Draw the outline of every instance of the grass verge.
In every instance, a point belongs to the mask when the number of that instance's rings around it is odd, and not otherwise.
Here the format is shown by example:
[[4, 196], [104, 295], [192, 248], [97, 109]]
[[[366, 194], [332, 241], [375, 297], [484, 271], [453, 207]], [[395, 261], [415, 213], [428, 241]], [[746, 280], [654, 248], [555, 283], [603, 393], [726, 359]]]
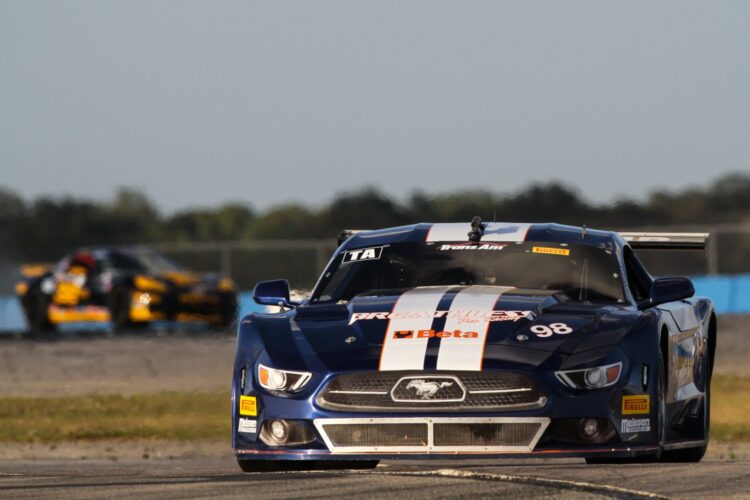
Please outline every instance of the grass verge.
[[[53, 443], [67, 441], [91, 441], [107, 439], [155, 439], [179, 441], [228, 439], [230, 432], [230, 396], [227, 391], [210, 392], [169, 392], [131, 396], [109, 395], [97, 395], [54, 398], [0, 398], [0, 442], [31, 443]], [[716, 375], [713, 382], [712, 403], [712, 439], [722, 442], [750, 441], [750, 378]]]
[[715, 375], [712, 382], [711, 425], [711, 437], [718, 441], [725, 442], [750, 441], [750, 378], [725, 375]]
[[0, 442], [31, 442], [52, 443], [66, 441], [112, 439], [159, 439], [181, 441], [204, 439], [228, 439], [230, 434], [230, 392], [168, 392], [130, 396], [110, 395], [97, 395], [45, 398], [0, 398]]

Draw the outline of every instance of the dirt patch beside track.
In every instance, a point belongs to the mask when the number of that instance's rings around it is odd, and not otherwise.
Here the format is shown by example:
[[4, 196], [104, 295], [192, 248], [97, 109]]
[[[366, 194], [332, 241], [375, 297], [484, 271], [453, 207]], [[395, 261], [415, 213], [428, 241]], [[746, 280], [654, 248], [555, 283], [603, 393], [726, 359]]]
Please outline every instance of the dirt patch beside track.
[[223, 388], [229, 390], [235, 338], [227, 334], [146, 334], [115, 337], [88, 334], [84, 336], [67, 335], [55, 341], [47, 340], [5, 339], [0, 342], [0, 396], [54, 396], [80, 394], [136, 394], [168, 390], [179, 391], [202, 391]]

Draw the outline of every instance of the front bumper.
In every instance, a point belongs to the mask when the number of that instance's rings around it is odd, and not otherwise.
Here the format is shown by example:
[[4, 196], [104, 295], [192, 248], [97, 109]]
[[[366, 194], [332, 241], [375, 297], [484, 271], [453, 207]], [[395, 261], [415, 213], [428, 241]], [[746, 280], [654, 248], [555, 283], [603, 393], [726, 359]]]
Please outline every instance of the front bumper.
[[[255, 416], [239, 415], [240, 383], [234, 385], [233, 436], [233, 450], [239, 459], [253, 460], [390, 459], [399, 458], [482, 457], [629, 457], [652, 454], [658, 450], [656, 431], [657, 414], [655, 405], [650, 405], [646, 413], [638, 415], [623, 414], [624, 397], [647, 393], [642, 383], [639, 370], [629, 370], [616, 386], [590, 392], [577, 392], [566, 389], [550, 374], [525, 373], [544, 389], [547, 400], [543, 407], [516, 411], [474, 412], [384, 412], [370, 413], [333, 411], [316, 405], [316, 398], [327, 381], [318, 381], [317, 388], [302, 398], [277, 397], [252, 387], [252, 381], [248, 380], [245, 395], [256, 399]], [[338, 443], [326, 426], [349, 425], [406, 424], [424, 422], [426, 429], [407, 429], [393, 435], [393, 441], [377, 442], [364, 437]], [[526, 441], [498, 438], [499, 434], [512, 437], [512, 432], [497, 428], [493, 430], [481, 426], [470, 428], [464, 441], [439, 442], [436, 438], [437, 426], [445, 424], [464, 428], [475, 423], [498, 424], [535, 424], [537, 429]], [[287, 446], [261, 439], [261, 429], [274, 419], [291, 419], [308, 428], [312, 438], [304, 443]], [[593, 419], [601, 430], [596, 439], [583, 435], [582, 428]], [[253, 420], [257, 433], [239, 432], [239, 418]], [[364, 436], [369, 432], [366, 428], [350, 427]], [[644, 424], [638, 428], [630, 426], [635, 417]]]
[[500, 458], [512, 459], [533, 458], [625, 458], [654, 455], [660, 448], [655, 445], [639, 445], [627, 446], [621, 445], [609, 447], [576, 447], [553, 449], [540, 449], [524, 453], [512, 452], [502, 453], [494, 451], [486, 452], [463, 452], [459, 453], [446, 451], [426, 453], [405, 453], [383, 452], [335, 454], [322, 450], [266, 450], [232, 449], [238, 460], [268, 460], [272, 461], [319, 460], [421, 460], [454, 458], [452, 459], [477, 459]]
[[236, 311], [236, 299], [234, 295], [229, 293], [209, 291], [200, 293], [194, 292], [186, 292], [157, 295], [136, 291], [133, 295], [129, 315], [131, 321], [137, 323], [156, 321], [167, 321], [188, 322], [199, 321], [214, 324], [223, 324], [234, 318]]

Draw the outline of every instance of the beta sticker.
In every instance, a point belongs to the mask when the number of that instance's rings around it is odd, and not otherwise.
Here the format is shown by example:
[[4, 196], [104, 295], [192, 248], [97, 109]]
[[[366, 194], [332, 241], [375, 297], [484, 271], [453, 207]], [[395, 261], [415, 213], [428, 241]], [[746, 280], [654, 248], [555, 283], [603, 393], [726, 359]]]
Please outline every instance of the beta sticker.
[[553, 255], [568, 256], [570, 255], [570, 250], [568, 249], [548, 247], [532, 247], [532, 253], [536, 253]]
[[253, 433], [253, 434], [257, 432], [257, 421], [253, 419], [240, 418], [238, 422], [238, 432], [245, 433]]
[[343, 262], [347, 262], [376, 260], [380, 259], [384, 247], [376, 247], [353, 250], [347, 251], [344, 255]]
[[630, 396], [622, 396], [622, 415], [649, 414], [650, 412], [650, 395], [634, 395]]
[[623, 419], [621, 422], [621, 433], [626, 433], [649, 432], [650, 430], [650, 419], [646, 418], [630, 418], [628, 419]]
[[449, 331], [422, 330], [418, 330], [416, 336], [414, 330], [400, 330], [394, 332], [393, 339], [400, 339], [423, 338], [478, 338], [478, 332], [470, 331], [463, 331], [459, 330]]
[[257, 406], [256, 397], [252, 396], [248, 396], [240, 395], [240, 406], [239, 411], [240, 415], [253, 416], [257, 416]]

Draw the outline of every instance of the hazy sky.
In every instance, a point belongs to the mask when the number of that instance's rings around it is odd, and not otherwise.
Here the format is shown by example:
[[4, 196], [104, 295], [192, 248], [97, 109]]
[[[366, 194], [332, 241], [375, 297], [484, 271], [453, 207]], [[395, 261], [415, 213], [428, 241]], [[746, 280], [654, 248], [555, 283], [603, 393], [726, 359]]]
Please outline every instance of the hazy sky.
[[750, 171], [750, 2], [746, 1], [516, 1], [512, 2], [324, 1], [60, 1], [0, 0], [0, 183], [26, 196], [74, 194], [106, 200], [118, 185], [141, 187], [166, 211], [239, 199], [262, 209], [289, 200], [321, 205], [337, 192], [373, 185], [399, 198], [416, 189], [433, 194], [473, 186], [507, 193], [536, 181], [559, 179], [580, 187], [591, 201], [605, 201], [621, 195], [639, 197], [656, 188], [700, 184], [727, 171]]

